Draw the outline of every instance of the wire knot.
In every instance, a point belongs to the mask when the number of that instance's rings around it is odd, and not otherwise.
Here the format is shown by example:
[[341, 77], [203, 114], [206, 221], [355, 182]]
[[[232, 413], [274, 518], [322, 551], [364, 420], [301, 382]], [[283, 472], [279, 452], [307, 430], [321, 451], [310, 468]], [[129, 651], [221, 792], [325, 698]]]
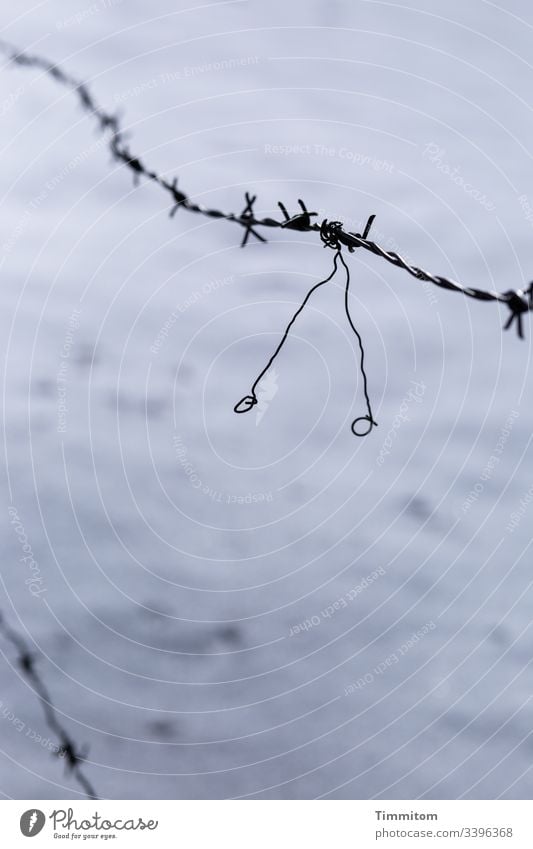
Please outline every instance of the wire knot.
[[353, 253], [356, 248], [361, 246], [361, 244], [351, 244], [345, 240], [342, 242], [342, 236], [354, 237], [359, 240], [367, 240], [371, 226], [376, 216], [372, 213], [367, 220], [363, 233], [355, 233], [349, 232], [347, 235], [343, 230], [343, 224], [339, 221], [328, 221], [324, 219], [320, 228], [320, 237], [325, 247], [330, 247], [336, 250], [340, 250], [343, 244], [348, 247], [349, 252]]
[[522, 319], [523, 315], [533, 309], [533, 282], [531, 282], [526, 290], [510, 290], [504, 293], [505, 298], [505, 302], [511, 311], [510, 315], [504, 326], [505, 330], [510, 329], [512, 325], [516, 322], [516, 327], [519, 338], [524, 338]]
[[342, 222], [338, 221], [329, 221], [324, 219], [320, 228], [320, 237], [325, 247], [329, 247], [335, 250], [341, 250], [341, 243], [339, 239], [340, 232], [342, 231]]

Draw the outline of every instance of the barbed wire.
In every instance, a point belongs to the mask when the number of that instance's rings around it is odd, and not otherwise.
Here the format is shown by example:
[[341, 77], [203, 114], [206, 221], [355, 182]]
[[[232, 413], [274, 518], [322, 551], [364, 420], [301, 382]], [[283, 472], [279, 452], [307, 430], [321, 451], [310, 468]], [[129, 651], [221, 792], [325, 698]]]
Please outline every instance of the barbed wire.
[[[502, 292], [467, 286], [441, 275], [436, 275], [410, 263], [395, 251], [387, 251], [367, 236], [375, 216], [371, 215], [362, 234], [346, 230], [342, 222], [325, 218], [320, 223], [314, 220], [319, 213], [309, 211], [302, 199], [297, 200], [300, 210], [291, 216], [283, 202], [277, 203], [284, 218], [279, 219], [269, 216], [257, 217], [253, 209], [258, 197], [246, 191], [244, 207], [240, 213], [227, 212], [198, 203], [178, 186], [178, 178], [167, 179], [164, 175], [146, 166], [140, 156], [129, 150], [128, 136], [118, 115], [107, 111], [96, 102], [86, 84], [80, 81], [46, 58], [25, 52], [1, 40], [0, 51], [12, 62], [20, 66], [41, 69], [45, 75], [76, 93], [81, 107], [94, 118], [103, 133], [109, 133], [109, 146], [113, 159], [121, 163], [131, 171], [136, 186], [143, 176], [163, 189], [171, 199], [170, 218], [180, 209], [210, 218], [233, 222], [244, 229], [241, 246], [245, 248], [251, 236], [262, 243], [268, 241], [257, 229], [278, 229], [318, 234], [324, 246], [334, 250], [333, 269], [329, 276], [312, 286], [290, 320], [275, 351], [252, 385], [251, 392], [234, 406], [235, 413], [245, 413], [257, 404], [256, 388], [285, 344], [293, 324], [305, 307], [314, 291], [331, 280], [341, 264], [346, 274], [344, 308], [350, 326], [359, 341], [360, 363], [367, 414], [354, 419], [351, 426], [354, 435], [365, 437], [376, 424], [372, 411], [364, 366], [364, 349], [361, 337], [352, 319], [349, 304], [350, 272], [342, 253], [344, 247], [351, 253], [361, 248], [404, 270], [416, 279], [479, 301], [503, 303], [511, 310], [503, 329], [515, 327], [519, 337], [523, 338], [523, 316], [533, 309], [533, 281], [524, 289], [512, 289]], [[89, 799], [98, 799], [92, 784], [81, 769], [87, 754], [75, 742], [59, 720], [48, 689], [36, 669], [34, 656], [20, 636], [8, 626], [0, 611], [0, 631], [17, 651], [17, 664], [30, 683], [42, 705], [47, 725], [57, 736], [60, 743], [57, 754], [65, 759], [67, 767]], [[358, 431], [358, 422], [367, 422], [367, 430]]]
[[[305, 306], [313, 291], [332, 277], [337, 268], [338, 258], [348, 273], [345, 294], [345, 311], [351, 327], [358, 339], [360, 349], [364, 391], [368, 414], [352, 422], [352, 432], [356, 435], [367, 435], [375, 424], [371, 410], [364, 367], [364, 351], [361, 337], [354, 325], [349, 310], [349, 272], [341, 253], [343, 247], [351, 253], [360, 247], [404, 270], [416, 279], [479, 301], [503, 303], [511, 310], [503, 329], [515, 326], [519, 337], [523, 338], [523, 315], [533, 309], [533, 281], [524, 289], [512, 289], [502, 292], [467, 286], [441, 275], [436, 275], [410, 263], [395, 251], [387, 251], [367, 236], [375, 216], [370, 216], [363, 234], [347, 231], [341, 221], [323, 219], [321, 223], [313, 220], [319, 213], [309, 211], [302, 199], [298, 200], [300, 211], [291, 216], [283, 202], [277, 203], [284, 217], [280, 220], [270, 217], [257, 217], [253, 210], [258, 196], [245, 192], [245, 206], [240, 214], [226, 212], [200, 204], [178, 187], [178, 178], [167, 179], [164, 175], [147, 167], [139, 156], [131, 152], [119, 116], [103, 109], [93, 97], [87, 86], [47, 59], [24, 52], [4, 41], [0, 41], [0, 51], [16, 64], [40, 69], [47, 75], [76, 93], [83, 109], [95, 118], [101, 131], [110, 133], [109, 146], [113, 158], [127, 167], [132, 173], [135, 185], [143, 177], [155, 183], [169, 195], [172, 203], [169, 214], [173, 218], [179, 208], [211, 218], [234, 222], [244, 229], [241, 247], [246, 246], [251, 235], [260, 242], [267, 241], [257, 228], [273, 228], [318, 233], [324, 245], [335, 250], [334, 271], [327, 279], [312, 287], [291, 320], [273, 356], [252, 386], [251, 394], [243, 398], [234, 408], [235, 413], [248, 412], [257, 402], [255, 389], [284, 344], [293, 322]], [[368, 422], [369, 428], [362, 434], [354, 426], [361, 418]]]
[[53, 704], [49, 691], [36, 668], [36, 657], [26, 644], [22, 637], [7, 624], [2, 613], [0, 611], [0, 632], [17, 651], [17, 665], [30, 683], [42, 706], [47, 726], [58, 737], [59, 745], [55, 754], [59, 757], [64, 759], [67, 771], [71, 773], [82, 789], [88, 799], [99, 799], [92, 784], [82, 770], [82, 764], [87, 756], [87, 750], [78, 746], [58, 718], [57, 711]]

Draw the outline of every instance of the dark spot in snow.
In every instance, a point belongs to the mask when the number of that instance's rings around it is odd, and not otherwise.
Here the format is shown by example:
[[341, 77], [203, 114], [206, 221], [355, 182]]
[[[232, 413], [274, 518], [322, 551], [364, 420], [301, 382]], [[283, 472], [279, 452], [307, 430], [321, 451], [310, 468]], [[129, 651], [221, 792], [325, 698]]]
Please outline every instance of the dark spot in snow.
[[190, 382], [194, 376], [194, 369], [190, 366], [183, 363], [179, 365], [179, 369], [177, 371], [177, 366], [173, 365], [170, 370], [178, 388], [182, 385]]
[[153, 398], [147, 398], [145, 407], [146, 411], [147, 418], [153, 418], [157, 417], [161, 414], [165, 407], [165, 400], [161, 399]]
[[168, 739], [175, 735], [175, 725], [171, 720], [163, 719], [149, 721], [147, 724], [148, 729], [151, 735], [157, 739], [162, 739], [160, 738]]
[[109, 395], [109, 406], [113, 409], [118, 409], [119, 415], [124, 415], [132, 413], [149, 418], [155, 418], [161, 415], [167, 404], [167, 400], [163, 398], [156, 398], [152, 397], [144, 398], [133, 397], [122, 394], [117, 397], [116, 393]]
[[414, 496], [407, 505], [407, 512], [413, 516], [420, 520], [426, 520], [431, 515], [432, 509], [430, 503], [423, 496]]
[[146, 616], [160, 618], [161, 616], [165, 617], [171, 614], [170, 607], [164, 604], [162, 604], [160, 600], [147, 600], [142, 603], [141, 608], [142, 613]]
[[241, 635], [239, 629], [234, 625], [229, 624], [220, 628], [217, 633], [217, 637], [226, 643], [231, 644], [238, 644], [241, 640]]
[[504, 625], [497, 625], [491, 632], [489, 636], [492, 641], [499, 645], [504, 646], [509, 645], [512, 641], [508, 632]]
[[34, 382], [33, 386], [35, 394], [45, 397], [49, 397], [54, 395], [55, 389], [55, 385], [53, 381], [46, 379], [39, 379]]
[[90, 366], [94, 366], [98, 360], [98, 356], [91, 345], [82, 343], [75, 348], [72, 354], [72, 359], [77, 366], [81, 368], [86, 368]]

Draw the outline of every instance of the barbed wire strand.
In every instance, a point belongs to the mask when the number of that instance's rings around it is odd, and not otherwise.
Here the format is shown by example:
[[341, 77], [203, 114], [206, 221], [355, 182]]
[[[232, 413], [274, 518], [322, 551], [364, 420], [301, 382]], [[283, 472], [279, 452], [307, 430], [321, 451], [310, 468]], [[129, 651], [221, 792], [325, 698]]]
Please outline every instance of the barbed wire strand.
[[0, 41], [0, 51], [18, 65], [39, 68], [57, 82], [73, 90], [78, 96], [81, 106], [98, 120], [101, 131], [111, 131], [109, 145], [114, 158], [120, 161], [132, 171], [135, 183], [143, 176], [156, 183], [170, 195], [173, 203], [170, 212], [171, 217], [181, 208], [209, 217], [235, 222], [245, 229], [242, 246], [246, 245], [251, 234], [260, 241], [265, 241], [264, 237], [256, 231], [257, 227], [289, 229], [304, 232], [318, 232], [336, 240], [339, 245], [347, 248], [351, 252], [357, 248], [362, 248], [380, 257], [389, 263], [404, 270], [417, 279], [480, 301], [492, 301], [506, 304], [512, 312], [504, 328], [509, 329], [516, 320], [518, 336], [523, 337], [522, 316], [533, 308], [533, 282], [525, 289], [512, 289], [502, 292], [467, 286], [440, 275], [435, 275], [409, 263], [398, 253], [386, 250], [363, 235], [347, 231], [343, 227], [342, 222], [324, 220], [319, 224], [310, 220], [317, 216], [317, 212], [308, 212], [303, 202], [298, 200], [302, 212], [290, 216], [284, 204], [279, 204], [285, 220], [278, 220], [271, 217], [255, 217], [253, 206], [257, 198], [246, 193], [244, 210], [239, 214], [229, 213], [197, 203], [178, 187], [178, 181], [176, 177], [170, 181], [160, 174], [146, 167], [139, 156], [132, 154], [126, 142], [126, 134], [121, 125], [118, 115], [107, 112], [95, 101], [86, 84], [69, 75], [57, 65], [42, 57], [26, 53], [4, 41]]
[[[75, 92], [83, 109], [97, 119], [101, 132], [110, 132], [109, 145], [113, 158], [130, 168], [136, 186], [142, 176], [155, 183], [172, 197], [172, 205], [169, 213], [172, 218], [180, 208], [208, 217], [237, 223], [244, 228], [241, 246], [246, 246], [251, 235], [261, 242], [267, 241], [257, 228], [277, 228], [318, 233], [324, 245], [335, 249], [347, 272], [345, 311], [352, 330], [357, 336], [360, 348], [364, 391], [368, 414], [352, 422], [352, 432], [359, 436], [367, 435], [375, 424], [371, 410], [364, 367], [364, 352], [362, 340], [352, 320], [349, 309], [349, 270], [340, 253], [344, 246], [350, 252], [362, 248], [398, 267], [417, 279], [480, 301], [504, 303], [511, 311], [503, 329], [508, 329], [515, 325], [519, 338], [523, 338], [523, 315], [533, 309], [533, 282], [525, 289], [512, 289], [502, 292], [467, 286], [440, 275], [435, 275], [407, 262], [399, 253], [386, 250], [368, 237], [369, 228], [375, 216], [370, 216], [363, 234], [346, 231], [340, 221], [323, 220], [321, 224], [312, 220], [319, 214], [307, 210], [305, 203], [299, 198], [300, 212], [291, 216], [282, 202], [277, 203], [283, 215], [283, 220], [266, 217], [256, 217], [253, 208], [258, 196], [245, 193], [245, 206], [240, 214], [229, 213], [199, 204], [178, 187], [177, 176], [170, 181], [157, 171], [147, 168], [139, 156], [131, 152], [126, 140], [126, 134], [117, 115], [106, 111], [95, 101], [86, 84], [67, 73], [57, 65], [40, 56], [29, 54], [1, 40], [0, 49], [14, 64], [40, 69], [56, 81]], [[248, 412], [257, 402], [255, 388], [285, 342], [293, 322], [316, 287], [313, 287], [289, 324], [273, 357], [253, 385], [250, 395], [244, 397], [234, 408], [235, 413]], [[354, 427], [360, 420], [367, 420], [369, 427], [363, 434]], [[336, 270], [337, 254], [333, 264]]]
[[0, 631], [6, 639], [17, 650], [17, 665], [30, 683], [42, 706], [47, 726], [57, 737], [60, 744], [56, 753], [58, 757], [64, 758], [67, 770], [72, 774], [88, 799], [99, 799], [93, 786], [82, 770], [82, 764], [87, 755], [87, 751], [77, 745], [59, 719], [48, 689], [37, 670], [35, 663], [37, 658], [30, 650], [21, 636], [7, 624], [2, 613], [0, 611]]

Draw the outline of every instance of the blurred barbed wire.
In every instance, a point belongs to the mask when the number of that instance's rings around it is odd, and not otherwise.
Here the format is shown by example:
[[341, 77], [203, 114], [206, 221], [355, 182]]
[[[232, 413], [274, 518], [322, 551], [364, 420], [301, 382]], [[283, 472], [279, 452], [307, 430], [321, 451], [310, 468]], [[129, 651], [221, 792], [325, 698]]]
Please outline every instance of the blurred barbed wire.
[[82, 770], [82, 764], [87, 755], [83, 746], [79, 747], [58, 718], [57, 711], [53, 704], [50, 693], [36, 667], [36, 657], [19, 634], [12, 629], [6, 622], [0, 611], [0, 632], [15, 649], [17, 653], [16, 658], [17, 665], [29, 682], [34, 692], [38, 697], [42, 706], [47, 726], [57, 736], [59, 743], [55, 754], [65, 761], [67, 771], [71, 773], [89, 800], [98, 798], [92, 784]]

